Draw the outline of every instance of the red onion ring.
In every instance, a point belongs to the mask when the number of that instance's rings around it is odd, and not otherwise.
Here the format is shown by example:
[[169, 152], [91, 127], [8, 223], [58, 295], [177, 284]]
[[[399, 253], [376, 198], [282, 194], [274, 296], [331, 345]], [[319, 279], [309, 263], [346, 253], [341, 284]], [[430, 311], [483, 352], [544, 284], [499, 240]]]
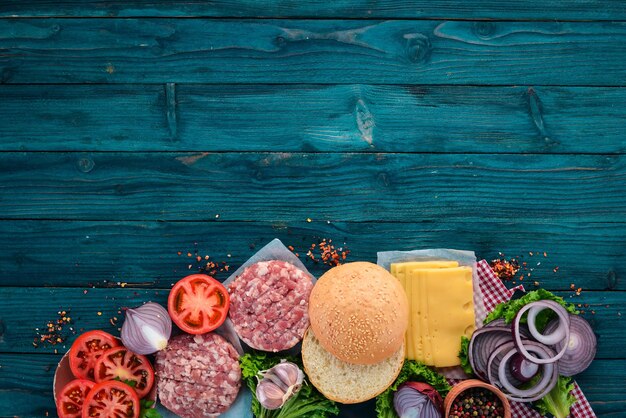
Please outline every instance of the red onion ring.
[[516, 346], [520, 353], [528, 360], [538, 364], [545, 364], [554, 363], [563, 356], [567, 348], [567, 344], [564, 344], [562, 348], [555, 356], [548, 358], [540, 358], [531, 354], [525, 347], [520, 334], [520, 321], [524, 313], [534, 307], [539, 307], [552, 310], [558, 315], [560, 321], [564, 324], [565, 330], [565, 335], [562, 341], [569, 341], [570, 334], [569, 327], [569, 316], [566, 310], [556, 302], [548, 300], [542, 300], [540, 301], [530, 303], [522, 307], [517, 313], [513, 322], [513, 335]]
[[474, 331], [468, 347], [468, 359], [475, 374], [483, 380], [487, 380], [487, 365], [489, 356], [495, 348], [505, 343], [513, 341], [512, 331], [510, 327], [503, 327], [494, 326], [490, 327], [484, 327]]
[[559, 318], [558, 324], [559, 324], [557, 328], [552, 330], [550, 333], [544, 334], [537, 330], [536, 325], [536, 316], [542, 311], [550, 308], [543, 306], [539, 306], [535, 305], [528, 310], [528, 314], [527, 321], [529, 330], [534, 339], [546, 345], [554, 345], [564, 340], [566, 333], [566, 328], [567, 324]]
[[[513, 342], [502, 345], [495, 350], [490, 357], [488, 367], [488, 372], [489, 382], [503, 390], [508, 399], [519, 402], [531, 402], [539, 399], [543, 397], [553, 389], [557, 382], [558, 376], [558, 370], [555, 364], [546, 364], [541, 366], [542, 370], [542, 379], [534, 386], [531, 389], [523, 390], [516, 388], [511, 382], [507, 373], [508, 369], [508, 363], [513, 356], [519, 352]], [[525, 340], [524, 342], [529, 348], [529, 350], [540, 356], [550, 357], [554, 356], [554, 352], [548, 348], [537, 342]]]

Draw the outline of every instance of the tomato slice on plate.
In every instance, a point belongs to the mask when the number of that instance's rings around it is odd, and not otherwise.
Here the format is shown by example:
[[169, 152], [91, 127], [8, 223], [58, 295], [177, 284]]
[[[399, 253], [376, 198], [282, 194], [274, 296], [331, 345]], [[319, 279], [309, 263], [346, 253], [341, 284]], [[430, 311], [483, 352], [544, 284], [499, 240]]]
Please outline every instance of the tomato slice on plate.
[[82, 413], [82, 418], [138, 418], [140, 413], [140, 402], [137, 393], [128, 385], [119, 381], [105, 381], [95, 385], [88, 394], [85, 400]]
[[100, 330], [92, 330], [84, 333], [77, 338], [70, 348], [70, 354], [69, 358], [71, 370], [75, 378], [94, 380], [93, 369], [97, 360], [105, 350], [119, 346], [120, 342], [112, 335]]
[[149, 361], [145, 356], [136, 354], [124, 347], [114, 347], [104, 352], [97, 361], [94, 368], [94, 375], [96, 383], [111, 380], [118, 380], [127, 383], [134, 382], [133, 387], [140, 399], [144, 397], [150, 392], [154, 382], [154, 371]]
[[96, 383], [89, 380], [83, 379], [76, 379], [71, 381], [63, 387], [56, 400], [57, 406], [57, 413], [60, 418], [81, 418], [82, 414], [82, 409], [86, 396]]
[[186, 277], [177, 282], [171, 290], [168, 299], [168, 311], [175, 324], [182, 330], [191, 334], [204, 334], [217, 328], [225, 321], [230, 303], [229, 295], [225, 287], [217, 280], [207, 275], [195, 274]]

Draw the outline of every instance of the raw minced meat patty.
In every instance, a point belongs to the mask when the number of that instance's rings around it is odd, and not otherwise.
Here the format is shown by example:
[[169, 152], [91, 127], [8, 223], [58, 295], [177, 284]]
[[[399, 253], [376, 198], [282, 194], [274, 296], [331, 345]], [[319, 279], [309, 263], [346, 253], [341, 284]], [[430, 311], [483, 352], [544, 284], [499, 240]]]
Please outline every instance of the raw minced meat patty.
[[166, 408], [184, 418], [201, 418], [214, 417], [224, 412], [229, 408], [236, 398], [241, 385], [241, 373], [238, 361], [239, 355], [231, 344], [222, 337], [214, 333], [199, 335], [192, 335], [184, 334], [172, 338], [166, 349], [156, 353], [155, 370], [157, 378], [158, 398]]
[[308, 307], [309, 297], [313, 286], [312, 279], [308, 274], [288, 262], [277, 260], [259, 262], [249, 266], [229, 285], [230, 301], [229, 314], [238, 336], [251, 347], [259, 350], [275, 352], [291, 348], [301, 340], [309, 324]]

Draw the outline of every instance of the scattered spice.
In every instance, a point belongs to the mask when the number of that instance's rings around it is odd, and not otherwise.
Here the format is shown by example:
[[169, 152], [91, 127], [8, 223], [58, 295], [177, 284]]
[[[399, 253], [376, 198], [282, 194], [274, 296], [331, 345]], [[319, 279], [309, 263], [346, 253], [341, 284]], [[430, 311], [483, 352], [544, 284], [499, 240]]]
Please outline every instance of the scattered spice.
[[[335, 247], [332, 239], [322, 238], [316, 242], [312, 243], [309, 247], [305, 255], [309, 260], [315, 263], [320, 263], [332, 267], [342, 264], [347, 258], [350, 252], [350, 250], [344, 247]], [[295, 251], [294, 247], [290, 245], [288, 248], [299, 258], [299, 253]]]
[[[501, 280], [506, 281], [514, 279], [520, 268], [518, 261], [514, 258], [508, 260], [504, 258], [501, 258], [493, 260], [489, 263], [491, 267], [496, 274]], [[523, 276], [519, 279], [523, 280]]]
[[[41, 344], [55, 345], [64, 343], [69, 334], [65, 328], [67, 326], [73, 322], [69, 315], [70, 311], [68, 310], [61, 310], [57, 312], [58, 318], [55, 320], [51, 320], [47, 322], [45, 329], [35, 328], [36, 335], [33, 341], [33, 346], [37, 348]], [[74, 328], [70, 326], [68, 328], [70, 333], [75, 334]]]

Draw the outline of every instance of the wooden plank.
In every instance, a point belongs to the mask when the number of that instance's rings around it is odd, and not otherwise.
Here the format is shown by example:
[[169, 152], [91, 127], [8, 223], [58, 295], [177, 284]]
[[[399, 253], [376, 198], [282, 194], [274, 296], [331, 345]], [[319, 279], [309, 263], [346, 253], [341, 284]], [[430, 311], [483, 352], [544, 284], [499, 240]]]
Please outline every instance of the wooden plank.
[[128, 82], [143, 83], [190, 82], [221, 83], [321, 83], [527, 85], [623, 85], [626, 78], [626, 22], [481, 22], [461, 21], [256, 20], [242, 21], [187, 19], [0, 19], [0, 83], [121, 83]]
[[[238, 267], [263, 245], [276, 237], [294, 248], [314, 275], [318, 276], [328, 269], [326, 265], [315, 263], [306, 257], [307, 249], [322, 238], [332, 239], [336, 247], [350, 250], [347, 261], [362, 260], [376, 262], [376, 252], [384, 250], [409, 250], [423, 248], [457, 248], [474, 250], [479, 258], [495, 259], [501, 251], [507, 256], [521, 256], [528, 264], [523, 283], [531, 290], [537, 280], [542, 287], [553, 290], [569, 290], [571, 282], [585, 290], [626, 290], [624, 259], [626, 255], [626, 224], [608, 223], [575, 223], [471, 222], [440, 220], [435, 223], [391, 223], [327, 222], [315, 219], [311, 223], [205, 222], [98, 222], [0, 221], [0, 242], [7, 243], [0, 252], [0, 286], [117, 286], [124, 282], [130, 287], [169, 287], [174, 280], [207, 265], [204, 256], [209, 255], [210, 261], [227, 262], [233, 269]], [[218, 272], [216, 277], [223, 280], [229, 272]]]
[[[61, 355], [31, 354], [0, 354], [0, 408], [6, 416], [16, 416], [22, 418], [39, 418], [45, 416], [54, 416], [54, 402], [51, 390], [51, 384], [55, 366]], [[626, 413], [626, 409], [621, 395], [626, 389], [626, 360], [600, 360], [593, 361], [589, 369], [577, 377], [577, 381], [590, 401], [595, 413], [600, 417], [621, 417]], [[373, 403], [354, 406], [350, 409], [359, 411], [359, 415], [350, 415], [342, 412], [341, 417], [375, 418]]]
[[581, 20], [624, 20], [626, 16], [624, 5], [620, 0], [562, 0], [551, 2], [544, 2], [537, 0], [510, 0], [505, 3], [492, 0], [479, 0], [460, 2], [451, 2], [443, 0], [379, 0], [375, 2], [364, 0], [338, 0], [333, 2], [332, 7], [322, 0], [296, 1], [246, 0], [226, 0], [210, 3], [200, 0], [146, 1], [107, 0], [67, 0], [61, 1], [39, 0], [25, 2], [18, 0], [4, 0], [0, 5], [0, 16], [99, 16], [106, 17], [115, 16], [166, 17], [175, 16], [186, 17], [190, 16], [231, 17], [301, 17], [324, 18], [401, 18], [518, 19]]
[[[616, 153], [626, 151], [624, 115], [626, 93], [625, 89], [599, 88], [430, 86], [312, 85], [285, 86], [281, 85], [171, 85], [167, 90], [165, 85], [4, 85], [0, 87], [0, 119], [12, 122], [0, 124], [1, 150], [69, 151], [154, 151], [175, 150], [200, 151], [340, 151], [527, 153]], [[176, 100], [168, 102], [168, 92]]]
[[[69, 315], [73, 321], [71, 326], [79, 335], [81, 330], [102, 329], [119, 336], [118, 329], [123, 322], [123, 308], [138, 306], [147, 301], [154, 301], [165, 305], [170, 286], [166, 289], [94, 288], [87, 289], [75, 288], [48, 288], [34, 287], [26, 288], [4, 287], [0, 288], [0, 297], [4, 302], [0, 308], [0, 319], [2, 323], [2, 332], [0, 342], [0, 352], [11, 353], [53, 353], [55, 349], [61, 353], [67, 350], [75, 338], [67, 325], [64, 330], [68, 337], [65, 343], [54, 346], [44, 344], [34, 347], [33, 341], [37, 334], [35, 327], [44, 327], [50, 320], [56, 320], [58, 310], [70, 311]], [[589, 320], [598, 336], [598, 358], [608, 359], [623, 358], [624, 354], [621, 349], [626, 343], [626, 335], [622, 332], [623, 326], [622, 315], [626, 315], [624, 300], [625, 293], [620, 291], [584, 291], [577, 297], [573, 291], [558, 293], [574, 303], [580, 303], [585, 317]]]
[[396, 221], [413, 222], [449, 219], [468, 221], [490, 220], [600, 222], [622, 222], [626, 220], [626, 174], [623, 155], [555, 155], [362, 154], [228, 153], [16, 153], [0, 153], [0, 172], [4, 180], [0, 187], [0, 212], [4, 218], [108, 220], [209, 220], [219, 213], [222, 220], [299, 222], [309, 218], [334, 221]]

